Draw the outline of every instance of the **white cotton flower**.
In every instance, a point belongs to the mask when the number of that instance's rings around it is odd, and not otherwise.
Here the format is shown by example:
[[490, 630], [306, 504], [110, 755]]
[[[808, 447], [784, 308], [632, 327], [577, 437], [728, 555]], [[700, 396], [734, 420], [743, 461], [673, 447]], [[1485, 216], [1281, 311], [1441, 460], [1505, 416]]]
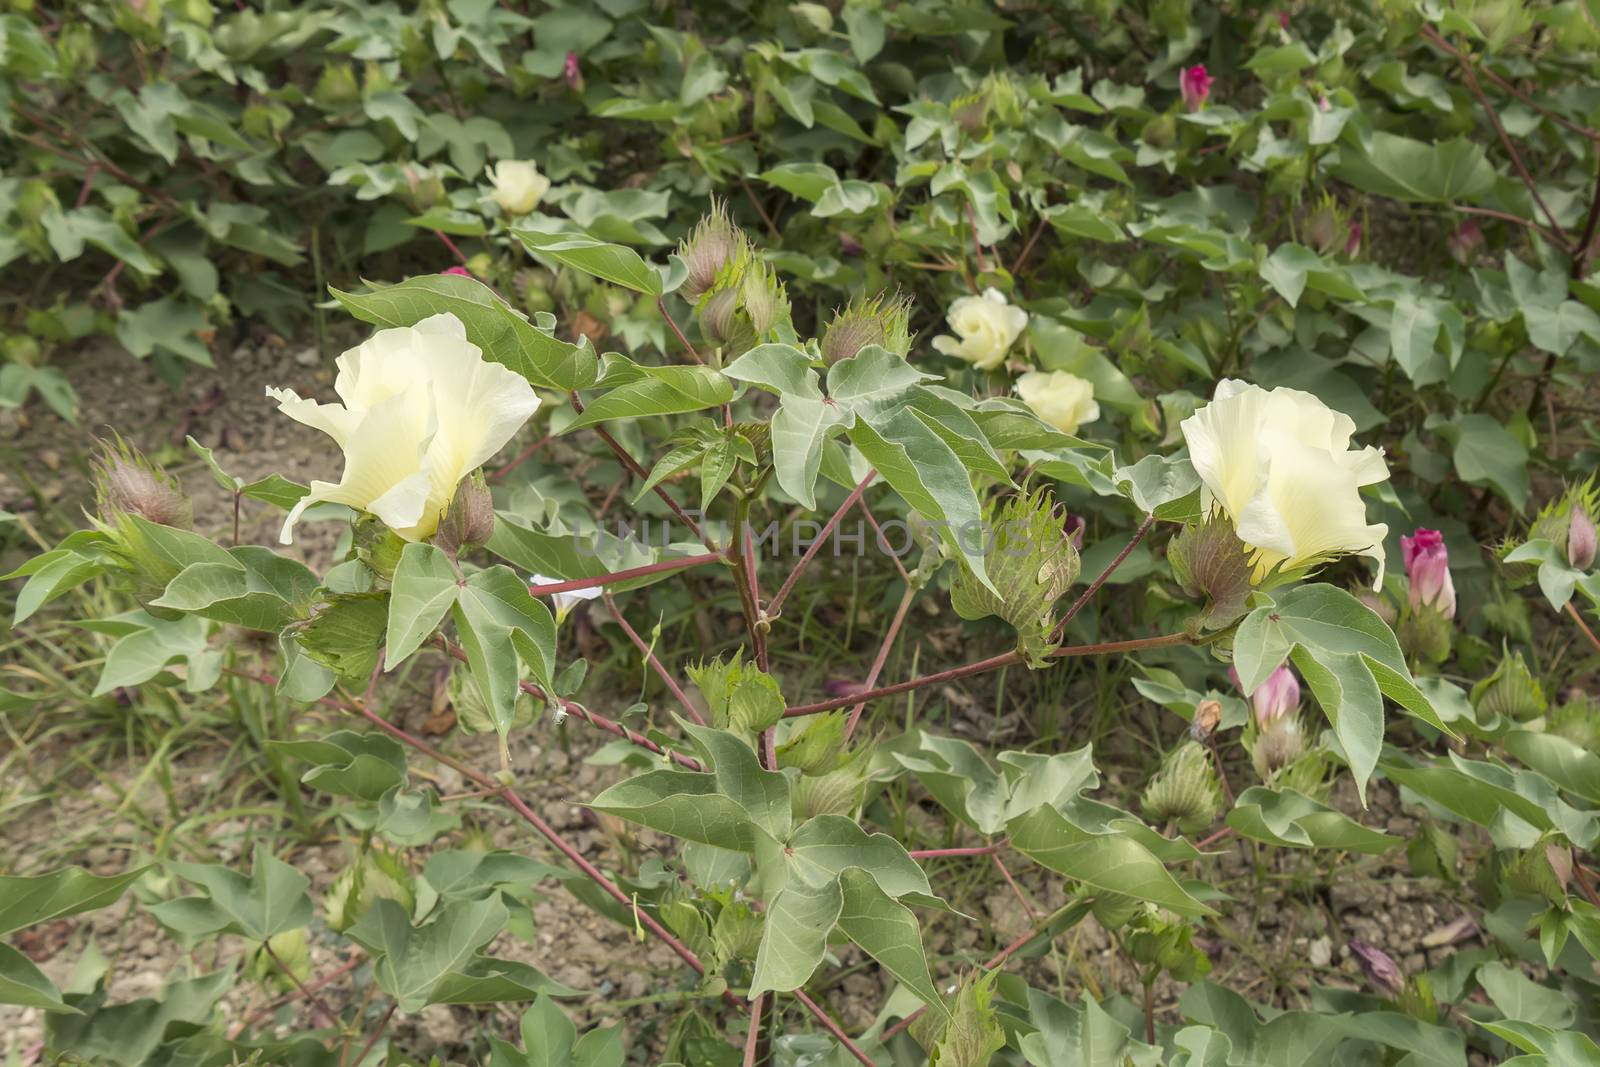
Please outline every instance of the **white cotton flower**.
[[447, 312], [424, 319], [412, 327], [386, 329], [338, 357], [335, 390], [343, 403], [323, 403], [299, 397], [292, 389], [266, 388], [286, 415], [331, 437], [344, 453], [344, 469], [339, 483], [312, 481], [309, 494], [296, 504], [283, 525], [280, 542], [291, 543], [294, 526], [307, 507], [327, 500], [373, 513], [403, 538], [414, 542], [432, 536], [462, 479], [499, 451], [536, 410], [540, 404], [529, 381], [503, 365], [485, 361], [479, 348], [467, 340], [463, 323]]
[[1080, 426], [1099, 419], [1100, 409], [1094, 397], [1094, 386], [1089, 380], [1065, 371], [1031, 371], [1021, 375], [1016, 382], [1016, 392], [1026, 405], [1043, 421], [1067, 434], [1075, 434]]
[[[554, 605], [557, 621], [563, 621], [571, 611], [581, 603], [599, 598], [603, 590], [597, 586], [554, 593], [549, 598]], [[529, 576], [529, 584], [535, 588], [531, 591], [537, 596], [537, 586], [563, 583], [570, 580], [536, 573]]]
[[494, 186], [492, 199], [508, 216], [520, 216], [528, 214], [536, 207], [550, 187], [551, 181], [540, 173], [537, 163], [530, 161], [506, 160], [487, 170], [487, 174]]
[[1028, 324], [1028, 315], [1023, 309], [1008, 305], [1005, 295], [990, 287], [980, 296], [964, 296], [953, 301], [947, 313], [947, 322], [957, 336], [939, 335], [931, 340], [936, 351], [970, 362], [980, 369], [992, 369], [1000, 366], [1009, 350]]
[[1233, 522], [1239, 538], [1252, 549], [1257, 581], [1278, 564], [1289, 570], [1346, 554], [1366, 555], [1378, 563], [1374, 588], [1381, 587], [1385, 563], [1385, 524], [1368, 525], [1360, 488], [1390, 478], [1381, 450], [1373, 447], [1351, 450], [1354, 422], [1308, 392], [1287, 388], [1266, 389], [1229, 378], [1218, 384], [1212, 401], [1180, 424], [1192, 461], [1202, 481], [1202, 506], [1224, 512]]

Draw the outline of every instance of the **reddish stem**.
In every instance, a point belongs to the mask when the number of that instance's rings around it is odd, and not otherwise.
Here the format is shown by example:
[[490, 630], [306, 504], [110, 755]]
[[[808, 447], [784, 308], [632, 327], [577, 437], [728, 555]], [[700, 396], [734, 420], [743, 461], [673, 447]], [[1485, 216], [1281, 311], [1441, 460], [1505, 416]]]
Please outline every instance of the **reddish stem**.
[[691, 718], [699, 725], [707, 725], [704, 718], [669, 672], [625, 618], [610, 594], [608, 593], [603, 597], [613, 617], [637, 649]]
[[[648, 481], [648, 473], [604, 427], [598, 424], [591, 427], [607, 445], [618, 459], [628, 470], [642, 481]], [[688, 529], [709, 548], [716, 552], [717, 546], [708, 540], [699, 526], [660, 484], [651, 487], [653, 491]], [[577, 392], [573, 391], [570, 396], [575, 411], [581, 414], [585, 408]]]
[[1036, 922], [1038, 918], [1037, 911], [1017, 883], [1006, 865], [997, 853], [990, 857], [1021, 905], [1030, 920]]
[[910, 850], [909, 855], [915, 859], [927, 859], [994, 855], [1008, 846], [1007, 840], [983, 846], [962, 847], [915, 850]]
[[[1011, 956], [1043, 933], [1057, 915], [1053, 914], [1008, 945], [982, 966], [982, 970], [992, 970], [1001, 965]], [[885, 1044], [895, 1035], [906, 1029], [928, 1009], [924, 1006], [917, 1009], [884, 1031], [881, 1040]]]
[[355, 1067], [360, 1067], [368, 1054], [386, 1030], [388, 1025], [398, 1006], [398, 1002], [394, 1001], [380, 1021], [375, 1031], [362, 1048], [354, 1062]]
[[298, 986], [293, 992], [284, 995], [253, 1011], [234, 1026], [228, 1035], [228, 1040], [235, 1040], [252, 1025], [272, 1012], [304, 996], [322, 989], [356, 968], [364, 961], [365, 957], [358, 954], [332, 971], [302, 987]]
[[[785, 713], [787, 718], [820, 713], [856, 703], [894, 695], [1020, 663], [1024, 661], [1020, 653], [1013, 651], [948, 670], [881, 687], [862, 693], [789, 708]], [[1174, 633], [1160, 636], [1058, 648], [1049, 654], [1055, 658], [1072, 658], [1111, 654], [1182, 645], [1192, 643], [1193, 639], [1186, 633]]]
[[760, 1038], [760, 1028], [764, 998], [763, 994], [755, 997], [751, 1003], [751, 1012], [746, 1042], [744, 1052], [743, 1067], [755, 1067], [758, 1057]]
[[1566, 610], [1572, 617], [1591, 644], [1596, 650], [1600, 650], [1600, 640], [1582, 617], [1580, 612], [1573, 602], [1569, 600], [1566, 606]]
[[599, 576], [545, 583], [530, 584], [528, 588], [531, 595], [539, 597], [574, 591], [598, 588], [650, 575], [683, 569], [709, 563], [719, 562], [724, 559], [721, 553], [713, 552], [660, 561]]
[[698, 364], [704, 365], [705, 361], [690, 342], [666, 308], [663, 296], [657, 296], [657, 303], [658, 310], [691, 358]]
[[[881, 643], [863, 687], [869, 691], [877, 682], [892, 647], [906, 618], [917, 591], [915, 586], [908, 585]], [[861, 699], [855, 704], [848, 718], [845, 734], [847, 740], [852, 737], [866, 704], [867, 699]]]
[[491, 482], [499, 482], [513, 470], [535, 454], [554, 438], [555, 434], [551, 433], [544, 436], [526, 448], [512, 460], [489, 475], [487, 480]]
[[1225, 826], [1198, 842], [1195, 847], [1198, 849], [1203, 849], [1228, 836], [1233, 832], [1232, 826]]
[[888, 557], [903, 581], [910, 583], [911, 579], [909, 574], [896, 553], [893, 552], [879, 524], [870, 508], [863, 499], [858, 499], [857, 505], [874, 531], [875, 537], [881, 551]]
[[1059, 641], [1070, 623], [1081, 610], [1106, 582], [1112, 574], [1126, 559], [1155, 523], [1155, 518], [1153, 514], [1147, 516], [1121, 551], [1107, 565], [1072, 605], [1055, 627], [1052, 633], [1052, 641]]
[[851, 492], [809, 546], [779, 589], [768, 607], [769, 616], [775, 618], [779, 613], [784, 602], [806, 567], [821, 549], [823, 543], [832, 533], [848, 510], [854, 505], [877, 475], [876, 470], [870, 470]]
[[440, 230], [436, 229], [432, 232], [449, 250], [463, 267], [467, 265], [468, 259], [451, 239], [450, 237]]
[[874, 1060], [865, 1054], [827, 1013], [801, 989], [796, 989], [792, 993], [848, 1052], [859, 1062], [869, 1067], [876, 1067]]

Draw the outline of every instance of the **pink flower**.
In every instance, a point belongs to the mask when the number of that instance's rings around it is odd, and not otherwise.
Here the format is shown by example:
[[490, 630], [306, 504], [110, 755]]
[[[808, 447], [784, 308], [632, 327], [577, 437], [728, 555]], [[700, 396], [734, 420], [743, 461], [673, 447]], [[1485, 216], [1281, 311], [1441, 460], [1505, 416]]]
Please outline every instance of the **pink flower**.
[[447, 268], [442, 273], [446, 275], [453, 275], [467, 277], [472, 277], [472, 274], [464, 267], [458, 265]]
[[1346, 257], [1353, 258], [1359, 253], [1363, 231], [1361, 223], [1353, 220], [1349, 225], [1348, 236], [1345, 246], [1344, 253]]
[[1287, 31], [1290, 25], [1290, 16], [1287, 11], [1281, 10], [1277, 14], [1280, 30]]
[[1472, 260], [1477, 250], [1484, 242], [1484, 237], [1481, 229], [1475, 221], [1467, 220], [1461, 224], [1447, 240], [1447, 248], [1452, 258], [1460, 264], [1465, 265]]
[[1180, 74], [1180, 88], [1185, 107], [1191, 112], [1199, 111], [1208, 98], [1214, 79], [1209, 75], [1205, 66], [1201, 64], [1183, 69]]
[[[1259, 727], [1264, 728], [1296, 710], [1300, 701], [1300, 684], [1288, 664], [1282, 664], [1248, 696]], [[1230, 666], [1229, 677], [1243, 691], [1243, 685], [1235, 669]]]
[[1448, 553], [1441, 534], [1438, 530], [1418, 529], [1412, 537], [1401, 536], [1401, 542], [1404, 561], [1410, 584], [1409, 600], [1413, 611], [1425, 606], [1432, 608], [1446, 618], [1454, 618], [1457, 600], [1448, 566]]
[[584, 86], [584, 81], [580, 67], [578, 54], [574, 51], [569, 51], [565, 58], [563, 76], [568, 85], [575, 91], [581, 92]]

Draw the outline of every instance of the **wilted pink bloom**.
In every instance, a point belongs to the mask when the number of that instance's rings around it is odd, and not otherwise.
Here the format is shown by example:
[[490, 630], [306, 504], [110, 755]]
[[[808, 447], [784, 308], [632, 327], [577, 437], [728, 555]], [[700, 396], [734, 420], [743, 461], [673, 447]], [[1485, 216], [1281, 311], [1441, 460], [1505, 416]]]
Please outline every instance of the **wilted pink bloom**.
[[1063, 521], [1063, 530], [1075, 549], [1081, 549], [1084, 541], [1086, 526], [1086, 520], [1082, 515], [1068, 514]]
[[448, 275], [454, 275], [468, 277], [472, 277], [471, 273], [464, 267], [457, 265], [445, 269], [442, 273]]
[[1475, 221], [1469, 219], [1461, 224], [1447, 239], [1447, 247], [1452, 258], [1464, 265], [1471, 261], [1477, 250], [1484, 242], [1482, 230]]
[[858, 256], [864, 252], [864, 247], [854, 235], [846, 232], [840, 232], [838, 238], [841, 250], [845, 255]]
[[1440, 530], [1418, 529], [1412, 537], [1401, 536], [1401, 543], [1404, 562], [1410, 584], [1409, 601], [1413, 610], [1428, 606], [1447, 618], [1453, 618], [1456, 608], [1456, 599], [1448, 564], [1448, 554]]
[[823, 688], [825, 694], [832, 698], [849, 697], [866, 691], [866, 687], [860, 681], [840, 678], [831, 678], [824, 681]]
[[[1298, 707], [1300, 700], [1300, 686], [1293, 672], [1287, 664], [1282, 664], [1248, 696], [1258, 725], [1263, 728], [1291, 713]], [[1236, 686], [1243, 690], [1241, 681], [1235, 669], [1230, 666], [1228, 674]]]
[[1567, 542], [1568, 564], [1580, 570], [1587, 570], [1595, 563], [1597, 544], [1597, 534], [1595, 522], [1583, 505], [1577, 504], [1573, 507], [1569, 523]]
[[1277, 15], [1281, 30], [1287, 31], [1290, 25], [1290, 16], [1288, 12], [1284, 10], [1280, 10]]
[[576, 91], [582, 92], [584, 81], [580, 67], [578, 54], [574, 51], [569, 51], [565, 58], [563, 76], [569, 87]]
[[1354, 258], [1359, 253], [1363, 231], [1361, 223], [1353, 220], [1349, 225], [1347, 239], [1344, 251], [1346, 257]]
[[1180, 87], [1182, 98], [1187, 109], [1192, 112], [1200, 110], [1208, 98], [1211, 86], [1214, 82], [1203, 63], [1183, 69], [1180, 74]]
[[1395, 961], [1383, 951], [1362, 941], [1352, 939], [1349, 943], [1349, 948], [1364, 976], [1375, 992], [1389, 999], [1397, 997], [1404, 990], [1405, 978]]

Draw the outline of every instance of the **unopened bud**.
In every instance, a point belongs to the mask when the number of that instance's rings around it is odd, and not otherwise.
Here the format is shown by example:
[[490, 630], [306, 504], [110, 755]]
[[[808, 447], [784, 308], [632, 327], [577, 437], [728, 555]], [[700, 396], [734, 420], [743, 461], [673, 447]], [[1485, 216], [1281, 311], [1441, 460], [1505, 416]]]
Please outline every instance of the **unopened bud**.
[[1304, 734], [1297, 715], [1289, 715], [1270, 722], [1262, 727], [1251, 748], [1252, 766], [1263, 781], [1270, 782], [1278, 773], [1298, 760], [1304, 752]]
[[678, 254], [687, 269], [686, 277], [679, 291], [686, 301], [695, 303], [716, 284], [723, 270], [748, 253], [748, 242], [742, 232], [729, 218], [725, 202], [713, 200], [711, 212], [702, 218], [692, 233], [679, 245]]
[[192, 503], [182, 492], [176, 480], [150, 463], [143, 455], [118, 436], [111, 442], [101, 442], [101, 450], [92, 463], [98, 513], [105, 522], [114, 522], [120, 514], [131, 514], [160, 525], [187, 528], [192, 522]]
[[1405, 987], [1405, 976], [1391, 957], [1381, 950], [1360, 940], [1352, 940], [1349, 944], [1349, 949], [1367, 982], [1379, 995], [1391, 1000], [1398, 997]]
[[1229, 521], [1215, 514], [1199, 525], [1186, 527], [1168, 546], [1167, 554], [1174, 576], [1188, 594], [1206, 597], [1207, 603], [1200, 617], [1200, 625], [1206, 629], [1220, 629], [1231, 624], [1245, 613], [1251, 592], [1252, 568], [1248, 551]]
[[1577, 569], [1586, 571], [1595, 563], [1597, 543], [1597, 534], [1595, 522], [1587, 509], [1581, 504], [1575, 504], [1572, 510], [1567, 537], [1567, 555], [1569, 564]]
[[789, 311], [789, 304], [784, 286], [769, 267], [762, 261], [758, 259], [752, 261], [740, 289], [744, 310], [757, 341], [776, 325], [787, 318]]
[[582, 92], [585, 84], [580, 65], [578, 54], [574, 51], [569, 51], [565, 58], [563, 69], [563, 77], [569, 88], [576, 92]]
[[472, 473], [460, 483], [433, 539], [435, 545], [452, 556], [458, 555], [461, 551], [487, 543], [492, 535], [495, 521], [492, 496], [481, 469]]
[[1209, 754], [1203, 746], [1191, 742], [1183, 745], [1172, 753], [1146, 788], [1141, 803], [1144, 816], [1151, 824], [1173, 823], [1182, 833], [1193, 833], [1209, 827], [1216, 819], [1220, 806], [1219, 787]]
[[1467, 265], [1474, 259], [1477, 252], [1484, 242], [1484, 237], [1481, 229], [1476, 222], [1469, 219], [1461, 224], [1447, 239], [1446, 243], [1450, 255], [1458, 264]]
[[1184, 68], [1180, 73], [1180, 91], [1186, 109], [1191, 112], [1199, 111], [1207, 101], [1214, 79], [1208, 73], [1204, 64]]
[[911, 339], [908, 323], [913, 301], [907, 296], [897, 291], [892, 295], [880, 294], [869, 299], [855, 301], [844, 310], [836, 313], [824, 332], [820, 342], [820, 349], [825, 360], [831, 364], [850, 358], [869, 345], [877, 345], [903, 356], [909, 351]]
[[1517, 722], [1530, 720], [1543, 714], [1548, 706], [1539, 681], [1530, 671], [1521, 652], [1505, 654], [1494, 674], [1474, 685], [1470, 697], [1473, 708], [1479, 713], [1480, 723], [1488, 723], [1490, 716], [1503, 716]]
[[1410, 606], [1414, 612], [1427, 606], [1447, 619], [1455, 617], [1456, 597], [1449, 569], [1448, 553], [1440, 530], [1418, 529], [1412, 537], [1401, 536], [1403, 557], [1410, 584]]

